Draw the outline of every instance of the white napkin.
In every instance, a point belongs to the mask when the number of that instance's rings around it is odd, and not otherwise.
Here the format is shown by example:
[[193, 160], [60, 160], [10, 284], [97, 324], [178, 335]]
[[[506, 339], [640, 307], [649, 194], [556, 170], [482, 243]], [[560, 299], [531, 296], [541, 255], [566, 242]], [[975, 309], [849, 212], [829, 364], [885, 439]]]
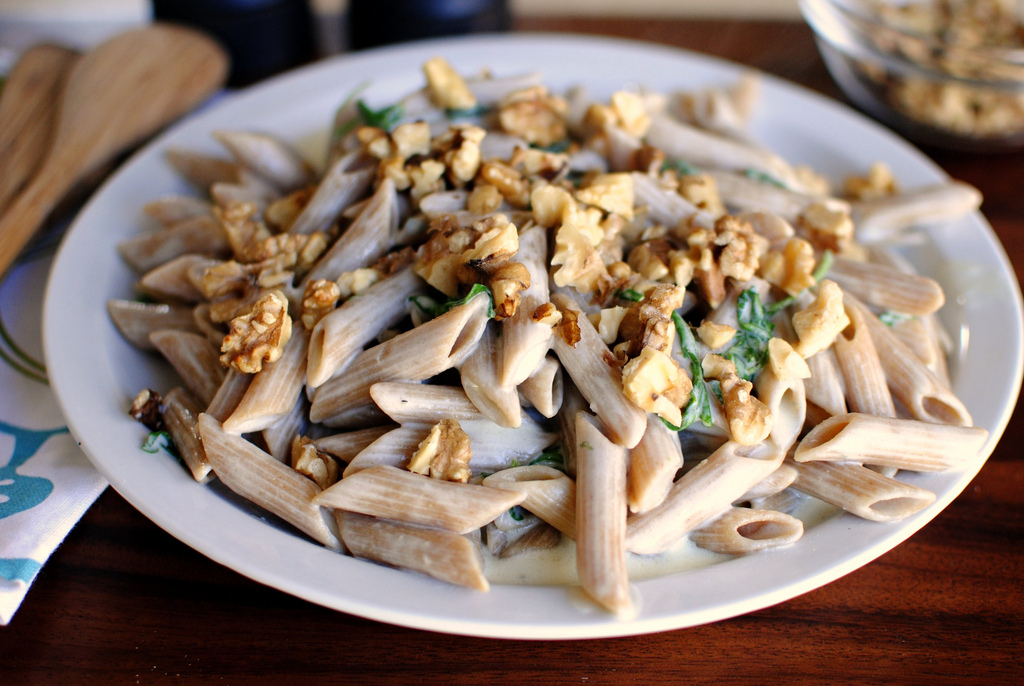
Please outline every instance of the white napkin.
[[0, 626], [9, 623], [41, 567], [107, 485], [70, 436], [42, 368], [41, 317], [43, 296], [56, 236], [26, 252], [0, 283]]

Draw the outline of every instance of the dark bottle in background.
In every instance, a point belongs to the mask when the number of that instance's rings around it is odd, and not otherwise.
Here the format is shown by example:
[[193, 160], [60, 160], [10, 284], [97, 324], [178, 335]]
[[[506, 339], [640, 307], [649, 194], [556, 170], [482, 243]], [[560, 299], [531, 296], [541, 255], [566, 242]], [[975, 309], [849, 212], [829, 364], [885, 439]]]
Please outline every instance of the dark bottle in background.
[[190, 25], [206, 31], [221, 42], [231, 56], [232, 64], [229, 86], [246, 85], [308, 62], [316, 56], [313, 34], [313, 23], [308, 0], [152, 0], [154, 19]]
[[438, 36], [458, 35], [482, 32], [496, 32], [508, 30], [510, 23], [510, 13], [507, 0], [350, 0], [348, 21], [349, 33], [348, 46], [354, 50]]

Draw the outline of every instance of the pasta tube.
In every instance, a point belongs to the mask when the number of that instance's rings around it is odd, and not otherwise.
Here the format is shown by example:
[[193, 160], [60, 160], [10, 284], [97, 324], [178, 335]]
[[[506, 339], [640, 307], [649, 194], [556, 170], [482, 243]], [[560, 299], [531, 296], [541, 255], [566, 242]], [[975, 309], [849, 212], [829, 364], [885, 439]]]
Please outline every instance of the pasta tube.
[[691, 540], [699, 547], [723, 554], [740, 555], [790, 545], [800, 539], [803, 533], [803, 522], [795, 517], [778, 511], [731, 507], [721, 515], [691, 534]]

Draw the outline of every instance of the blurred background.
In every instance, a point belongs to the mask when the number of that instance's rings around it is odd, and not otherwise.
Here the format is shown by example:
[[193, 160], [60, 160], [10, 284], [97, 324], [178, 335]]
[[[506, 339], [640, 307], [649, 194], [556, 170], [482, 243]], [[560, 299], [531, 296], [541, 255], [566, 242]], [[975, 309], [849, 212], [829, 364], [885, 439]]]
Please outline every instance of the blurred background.
[[[202, 25], [222, 39], [240, 60], [233, 80], [236, 85], [251, 82], [308, 60], [372, 45], [437, 35], [507, 28], [515, 22], [541, 16], [578, 17], [740, 17], [754, 19], [798, 19], [797, 0], [551, 0], [0, 0], [0, 55], [9, 62], [30, 45], [48, 40], [83, 50], [120, 31], [151, 21], [154, 16]], [[404, 25], [396, 18], [409, 17]]]

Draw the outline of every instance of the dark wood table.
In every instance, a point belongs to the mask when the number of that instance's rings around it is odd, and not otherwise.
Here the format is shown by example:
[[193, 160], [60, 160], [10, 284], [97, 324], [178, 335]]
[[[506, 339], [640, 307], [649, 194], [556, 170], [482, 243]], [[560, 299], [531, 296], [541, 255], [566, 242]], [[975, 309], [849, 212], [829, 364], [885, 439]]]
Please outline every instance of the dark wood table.
[[[195, 681], [237, 684], [331, 681], [346, 683], [386, 682], [519, 683], [546, 681], [595, 683], [710, 682], [764, 683], [768, 680], [846, 683], [1024, 683], [1024, 458], [1024, 415], [1018, 408], [1002, 441], [978, 477], [958, 499], [921, 532], [880, 559], [822, 588], [763, 611], [706, 626], [639, 637], [575, 642], [509, 642], [442, 635], [386, 625], [328, 610], [253, 582], [201, 556], [148, 521], [112, 490], [107, 490], [49, 561], [10, 626], [0, 629], [0, 683], [175, 683]], [[739, 61], [839, 97], [817, 54], [809, 29], [798, 23], [698, 21], [539, 19], [519, 22], [519, 28], [605, 34], [645, 40], [706, 52]], [[953, 176], [977, 185], [986, 196], [983, 210], [1000, 237], [1020, 277], [1024, 268], [1024, 153], [989, 156], [924, 151]]]

